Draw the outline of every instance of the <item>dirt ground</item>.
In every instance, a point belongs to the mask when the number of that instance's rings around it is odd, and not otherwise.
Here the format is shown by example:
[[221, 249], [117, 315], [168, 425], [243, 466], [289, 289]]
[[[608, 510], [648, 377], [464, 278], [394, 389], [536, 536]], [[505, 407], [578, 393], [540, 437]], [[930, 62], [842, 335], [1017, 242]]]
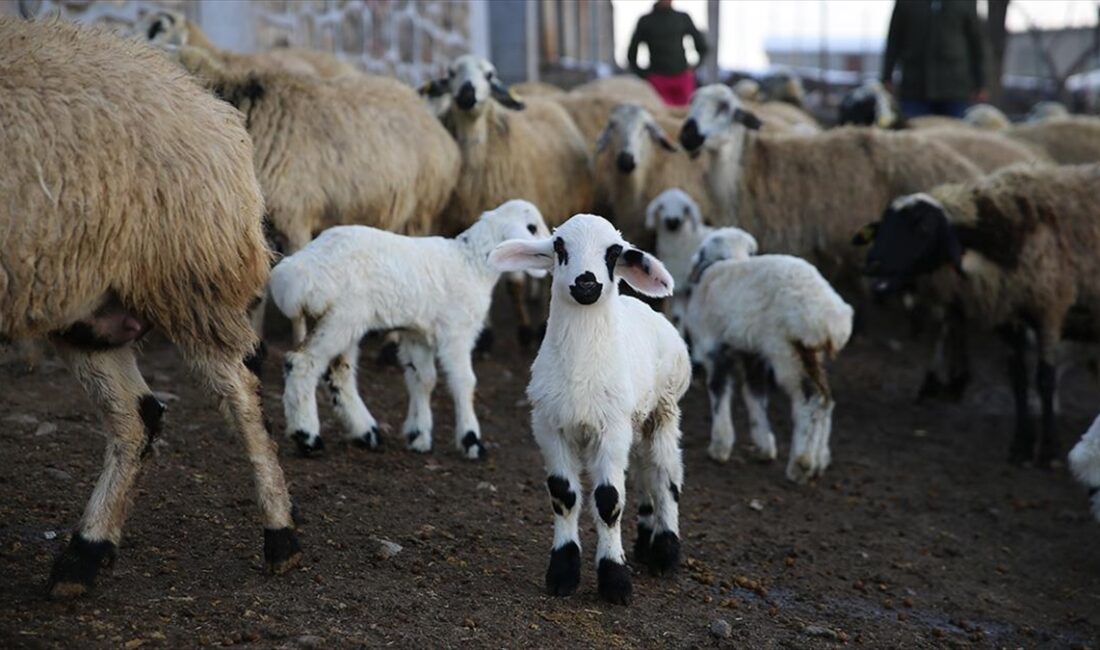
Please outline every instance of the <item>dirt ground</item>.
[[[144, 345], [141, 364], [150, 384], [170, 406], [164, 439], [148, 462], [113, 573], [103, 575], [94, 595], [74, 602], [48, 602], [43, 587], [52, 559], [77, 521], [100, 468], [104, 441], [95, 414], [66, 370], [49, 360], [29, 376], [13, 366], [0, 367], [0, 647], [179, 647], [250, 644], [254, 647], [756, 647], [1100, 647], [1100, 525], [1088, 518], [1085, 492], [1065, 472], [1010, 467], [1005, 461], [1013, 422], [999, 345], [977, 342], [978, 375], [963, 404], [913, 404], [925, 349], [906, 338], [891, 343], [880, 331], [855, 339], [831, 369], [836, 398], [832, 467], [821, 481], [801, 488], [785, 481], [782, 464], [752, 464], [740, 448], [726, 467], [706, 459], [709, 426], [706, 394], [698, 379], [684, 401], [685, 488], [681, 502], [685, 560], [680, 572], [667, 580], [636, 574], [634, 603], [627, 608], [604, 605], [595, 596], [594, 533], [586, 513], [584, 574], [578, 594], [561, 600], [544, 595], [543, 578], [553, 530], [540, 456], [530, 436], [523, 394], [533, 353], [519, 351], [500, 308], [497, 345], [491, 357], [478, 361], [478, 411], [491, 456], [481, 464], [462, 460], [454, 449], [450, 399], [442, 385], [435, 392], [436, 448], [429, 456], [406, 452], [398, 439], [406, 401], [400, 371], [373, 363], [377, 342], [367, 342], [359, 385], [371, 410], [390, 427], [382, 454], [335, 444], [339, 434], [330, 413], [321, 413], [329, 448], [320, 459], [298, 459], [291, 445], [282, 444], [281, 457], [299, 513], [304, 566], [280, 578], [262, 573], [262, 538], [249, 470], [240, 445], [172, 348], [155, 337]], [[1097, 410], [1097, 388], [1085, 371], [1073, 371], [1065, 377], [1060, 422], [1068, 443], [1085, 430]], [[289, 337], [276, 332], [264, 388], [266, 412], [282, 435], [280, 362]], [[771, 406], [784, 460], [789, 429], [786, 400], [777, 396]], [[396, 556], [383, 553], [381, 539], [401, 546]], [[633, 522], [627, 518], [625, 546], [633, 544]], [[737, 430], [747, 433], [738, 403]]]

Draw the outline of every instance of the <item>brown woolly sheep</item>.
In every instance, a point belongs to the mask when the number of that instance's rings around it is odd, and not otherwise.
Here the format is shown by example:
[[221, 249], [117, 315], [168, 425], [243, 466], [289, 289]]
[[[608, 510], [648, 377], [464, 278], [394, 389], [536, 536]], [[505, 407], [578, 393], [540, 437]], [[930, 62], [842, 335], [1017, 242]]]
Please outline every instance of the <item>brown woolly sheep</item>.
[[1067, 165], [1100, 162], [1100, 118], [1085, 116], [1071, 116], [1063, 119], [1015, 125], [1003, 132], [1010, 138], [1042, 148], [1056, 164]]
[[264, 289], [270, 258], [261, 227], [263, 203], [253, 168], [251, 143], [236, 111], [211, 96], [154, 48], [95, 29], [59, 22], [28, 22], [0, 16], [0, 188], [4, 199], [0, 214], [0, 338], [14, 341], [50, 338], [104, 418], [109, 434], [104, 468], [78, 528], [53, 565], [49, 592], [55, 597], [73, 597], [91, 589], [100, 568], [114, 561], [141, 462], [161, 426], [163, 409], [142, 378], [130, 344], [154, 326], [178, 346], [220, 402], [224, 413], [241, 435], [251, 460], [264, 524], [264, 559], [269, 570], [281, 574], [301, 560], [284, 477], [263, 421], [257, 383], [242, 361], [258, 343], [245, 314]]
[[134, 33], [158, 46], [191, 46], [204, 50], [225, 67], [239, 71], [272, 70], [309, 75], [327, 79], [345, 75], [356, 75], [360, 72], [354, 67], [341, 61], [331, 54], [306, 48], [278, 48], [256, 54], [242, 54], [220, 49], [214, 45], [196, 24], [190, 21], [180, 12], [161, 10], [149, 14], [135, 26]]
[[521, 100], [531, 97], [538, 97], [555, 96], [567, 93], [564, 89], [549, 83], [538, 81], [524, 81], [512, 85], [510, 88], [514, 95]]
[[933, 140], [945, 145], [974, 164], [985, 174], [1019, 163], [1051, 163], [1050, 157], [1039, 149], [1011, 139], [999, 133], [975, 128], [971, 129], [953, 128], [935, 128], [916, 131], [922, 138]]
[[[1016, 430], [1009, 459], [1017, 463], [1035, 458], [1043, 465], [1062, 456], [1055, 429], [1056, 352], [1062, 336], [1093, 339], [1100, 335], [1100, 283], [1100, 222], [1096, 218], [1094, 200], [1100, 181], [1100, 164], [1073, 166], [1015, 166], [973, 181], [946, 185], [895, 200], [879, 221], [861, 232], [857, 240], [873, 241], [865, 264], [876, 292], [888, 293], [915, 285], [926, 301], [952, 309], [987, 328], [1001, 330], [1013, 347], [1009, 368], [1016, 404]], [[1029, 415], [1026, 353], [1028, 328], [1035, 332], [1039, 355], [1037, 383], [1041, 403], [1042, 433], [1037, 445]]]
[[610, 97], [621, 102], [631, 102], [641, 105], [651, 111], [657, 111], [666, 107], [665, 103], [649, 83], [633, 75], [618, 75], [594, 79], [573, 88], [571, 92], [575, 94], [586, 94]]
[[758, 240], [762, 252], [786, 253], [808, 258], [830, 279], [856, 273], [862, 257], [850, 243], [851, 233], [878, 214], [893, 198], [948, 182], [973, 178], [979, 173], [973, 165], [943, 145], [923, 139], [919, 134], [850, 127], [836, 129], [811, 137], [755, 134], [760, 121], [744, 108], [728, 86], [712, 85], [696, 91], [688, 118], [680, 134], [681, 144], [690, 152], [708, 151], [706, 181], [713, 204], [715, 225], [735, 225], [748, 231]]

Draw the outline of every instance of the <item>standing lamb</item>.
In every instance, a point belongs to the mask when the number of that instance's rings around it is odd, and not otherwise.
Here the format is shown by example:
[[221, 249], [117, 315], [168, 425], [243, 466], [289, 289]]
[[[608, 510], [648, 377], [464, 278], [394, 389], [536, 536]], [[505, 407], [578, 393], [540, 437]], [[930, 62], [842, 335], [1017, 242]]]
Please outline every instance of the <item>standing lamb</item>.
[[262, 199], [252, 166], [251, 144], [237, 112], [208, 94], [153, 48], [102, 31], [61, 22], [29, 22], [0, 16], [0, 195], [5, 196], [0, 213], [0, 341], [51, 340], [101, 414], [109, 433], [104, 467], [76, 532], [54, 563], [49, 587], [52, 597], [78, 597], [92, 588], [101, 567], [113, 563], [141, 464], [161, 428], [164, 408], [141, 377], [131, 343], [155, 327], [176, 344], [208, 386], [243, 439], [252, 467], [264, 525], [264, 561], [269, 571], [282, 574], [302, 558], [290, 515], [290, 501], [275, 447], [264, 427], [256, 380], [241, 362], [257, 343], [245, 313], [262, 291], [270, 262], [261, 227]]
[[785, 255], [749, 256], [743, 242], [752, 237], [737, 228], [722, 228], [707, 236], [695, 260], [685, 327], [692, 342], [692, 355], [705, 369], [712, 410], [712, 432], [708, 456], [720, 462], [728, 461], [735, 441], [730, 405], [735, 373], [742, 385], [742, 396], [749, 416], [751, 437], [759, 457], [770, 461], [777, 457], [776, 443], [767, 416], [769, 373], [790, 399], [794, 429], [786, 477], [799, 484], [822, 474], [831, 462], [829, 442], [834, 404], [824, 364], [842, 350], [851, 335], [853, 312], [813, 266], [799, 258]]
[[348, 439], [361, 446], [376, 448], [380, 445], [378, 423], [362, 402], [355, 383], [360, 339], [368, 331], [401, 330], [398, 356], [403, 366], [410, 398], [404, 433], [409, 449], [427, 453], [432, 447], [432, 419], [430, 397], [436, 381], [435, 358], [442, 364], [455, 403], [455, 446], [471, 460], [486, 455], [472, 401], [476, 382], [470, 356], [489, 309], [492, 290], [499, 275], [487, 261], [490, 251], [503, 240], [547, 235], [548, 231], [538, 210], [527, 201], [515, 200], [487, 213], [457, 238], [412, 238], [361, 226], [331, 228], [296, 254], [283, 259], [272, 271], [270, 287], [274, 303], [304, 331], [307, 318], [316, 322], [302, 346], [286, 355], [286, 383], [284, 399], [288, 433], [304, 456], [322, 449], [315, 393], [318, 381], [323, 377]]
[[504, 271], [553, 271], [548, 329], [534, 364], [527, 393], [532, 406], [532, 431], [546, 462], [548, 488], [555, 517], [555, 534], [546, 583], [550, 595], [565, 596], [575, 592], [580, 578], [579, 516], [581, 508], [581, 471], [586, 471], [593, 486], [592, 503], [598, 538], [596, 553], [598, 592], [609, 603], [628, 604], [633, 587], [621, 540], [620, 519], [625, 507], [625, 474], [633, 447], [640, 497], [635, 558], [656, 573], [670, 572], [677, 566], [680, 553], [678, 507], [683, 478], [679, 441], [680, 400], [689, 386], [691, 370], [686, 347], [669, 322], [639, 300], [618, 294], [619, 279], [648, 297], [668, 296], [674, 285], [660, 261], [628, 244], [607, 220], [591, 215], [577, 215], [555, 230], [553, 238], [534, 242], [514, 241], [499, 245], [489, 259]]
[[758, 135], [752, 132], [761, 123], [726, 86], [710, 85], [696, 91], [680, 136], [681, 144], [690, 152], [709, 152], [706, 180], [715, 209], [714, 220], [722, 225], [737, 225], [753, 233], [763, 251], [787, 253], [812, 260], [829, 278], [855, 274], [861, 263], [857, 250], [850, 245], [851, 233], [879, 214], [897, 195], [928, 189], [944, 182], [966, 180], [979, 175], [976, 167], [940, 143], [924, 141], [919, 135], [848, 127], [806, 137]]
[[1094, 421], [1086, 433], [1069, 454], [1069, 466], [1076, 479], [1088, 488], [1092, 512], [1095, 518], [1100, 522], [1100, 415]]
[[[859, 237], [872, 240], [865, 269], [878, 293], [890, 293], [915, 285], [928, 304], [954, 311], [988, 329], [997, 329], [1011, 345], [1009, 368], [1016, 408], [1016, 430], [1010, 450], [1010, 461], [1048, 463], [1060, 457], [1054, 405], [1057, 348], [1065, 333], [1095, 338], [1100, 310], [1100, 227], [1094, 208], [1096, 188], [1100, 186], [1100, 164], [1073, 166], [1016, 166], [968, 183], [951, 184], [895, 200], [878, 223], [870, 225]], [[1038, 344], [1039, 363], [1036, 381], [1041, 403], [1042, 433], [1037, 445], [1028, 405], [1027, 351], [1029, 330], [1033, 331]], [[1069, 327], [1071, 310], [1085, 314], [1082, 327]]]

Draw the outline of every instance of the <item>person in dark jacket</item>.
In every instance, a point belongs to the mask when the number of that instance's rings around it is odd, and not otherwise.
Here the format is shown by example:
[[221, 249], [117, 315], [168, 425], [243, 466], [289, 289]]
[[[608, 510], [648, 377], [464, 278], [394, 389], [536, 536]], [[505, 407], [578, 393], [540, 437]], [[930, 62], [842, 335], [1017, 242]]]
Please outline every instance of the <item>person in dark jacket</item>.
[[882, 83], [893, 92], [892, 79], [895, 67], [900, 66], [901, 78], [896, 94], [900, 101], [902, 110], [908, 117], [933, 114], [961, 117], [971, 101], [985, 101], [983, 47], [982, 33], [975, 0], [897, 0], [891, 18], [881, 74]]
[[[688, 104], [696, 85], [694, 72], [688, 64], [683, 44], [684, 36], [691, 36], [701, 64], [708, 50], [705, 38], [696, 28], [688, 14], [673, 9], [671, 0], [658, 0], [651, 11], [639, 19], [629, 46], [627, 57], [631, 70], [647, 79], [668, 105], [683, 106]], [[645, 42], [649, 51], [649, 67], [644, 71], [639, 68], [637, 61], [638, 45]]]

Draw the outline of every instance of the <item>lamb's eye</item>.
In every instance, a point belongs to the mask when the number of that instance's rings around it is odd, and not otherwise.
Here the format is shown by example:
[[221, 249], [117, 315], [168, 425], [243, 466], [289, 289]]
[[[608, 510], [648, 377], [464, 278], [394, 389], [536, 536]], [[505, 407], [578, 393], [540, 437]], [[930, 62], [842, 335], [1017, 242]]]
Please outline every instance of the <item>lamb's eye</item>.
[[494, 74], [492, 71], [488, 71], [485, 76], [487, 80], [492, 81]]
[[537, 230], [537, 228], [535, 224], [527, 224], [527, 229], [530, 234], [536, 234]]
[[729, 103], [725, 102], [720, 102], [717, 106], [717, 112], [719, 115], [727, 113], [730, 111], [730, 107]]
[[559, 237], [554, 240], [553, 247], [560, 265], [564, 265], [568, 263], [568, 254], [566, 250], [565, 245], [562, 239]]

